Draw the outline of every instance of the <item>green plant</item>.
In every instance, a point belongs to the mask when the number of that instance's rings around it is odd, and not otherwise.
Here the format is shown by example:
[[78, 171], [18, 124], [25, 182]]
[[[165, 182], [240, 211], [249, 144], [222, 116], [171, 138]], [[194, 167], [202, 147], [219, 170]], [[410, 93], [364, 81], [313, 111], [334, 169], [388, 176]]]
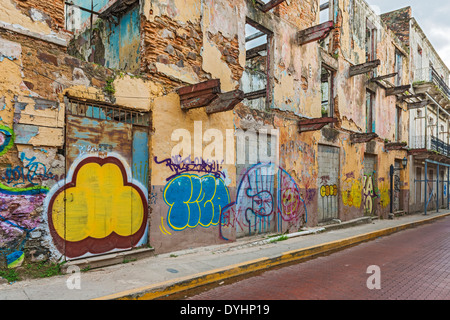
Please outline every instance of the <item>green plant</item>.
[[125, 264], [131, 262], [137, 261], [136, 257], [135, 259], [124, 259], [122, 263]]
[[113, 85], [113, 83], [115, 79], [114, 78], [110, 78], [106, 80], [106, 86], [104, 87], [104, 91], [107, 93], [112, 95], [115, 94], [115, 89]]
[[5, 270], [0, 270], [0, 277], [4, 278], [5, 279], [9, 281], [7, 282], [14, 282], [20, 280], [20, 279], [19, 275], [15, 269], [9, 269]]
[[270, 241], [268, 242], [273, 243], [286, 240], [288, 239], [288, 236], [286, 235], [281, 235], [283, 236], [276, 237], [270, 240]]
[[82, 271], [80, 272], [86, 272], [90, 270], [91, 268], [91, 266], [89, 265], [84, 268], [80, 270]]
[[47, 265], [46, 265], [40, 276], [42, 278], [50, 277], [63, 274], [62, 273], [61, 271], [61, 267], [62, 263], [51, 263]]

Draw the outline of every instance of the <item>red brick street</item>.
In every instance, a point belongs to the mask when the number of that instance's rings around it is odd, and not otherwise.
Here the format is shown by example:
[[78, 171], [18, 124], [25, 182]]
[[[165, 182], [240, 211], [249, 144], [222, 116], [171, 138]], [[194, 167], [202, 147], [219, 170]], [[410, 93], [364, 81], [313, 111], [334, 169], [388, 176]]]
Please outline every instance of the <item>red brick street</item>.
[[[198, 300], [335, 300], [439, 300], [450, 299], [450, 217], [430, 224], [404, 231], [325, 256], [294, 265], [268, 271], [262, 274], [233, 284], [220, 286], [215, 289], [199, 294], [187, 299]], [[379, 266], [381, 289], [368, 289], [367, 282], [373, 273], [367, 273], [369, 266]]]

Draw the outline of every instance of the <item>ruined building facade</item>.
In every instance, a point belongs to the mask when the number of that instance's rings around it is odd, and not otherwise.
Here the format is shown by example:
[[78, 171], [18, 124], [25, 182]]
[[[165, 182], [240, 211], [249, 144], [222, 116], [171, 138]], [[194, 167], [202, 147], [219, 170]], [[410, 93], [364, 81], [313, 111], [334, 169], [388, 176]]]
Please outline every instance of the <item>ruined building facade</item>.
[[[74, 0], [69, 3], [61, 0], [1, 0], [0, 29], [0, 249], [9, 266], [17, 265], [24, 258], [36, 261], [48, 259], [60, 261], [133, 249], [150, 250], [156, 254], [194, 247], [223, 243], [258, 234], [294, 232], [337, 220], [345, 221], [368, 216], [387, 218], [394, 213], [409, 213], [419, 208], [412, 199], [411, 165], [410, 131], [412, 106], [418, 105], [412, 85], [416, 78], [412, 71], [413, 47], [407, 38], [414, 26], [410, 16], [405, 18], [409, 27], [400, 31], [391, 25], [389, 16], [377, 16], [363, 0], [265, 0]], [[403, 168], [404, 159], [409, 160], [407, 169]]]

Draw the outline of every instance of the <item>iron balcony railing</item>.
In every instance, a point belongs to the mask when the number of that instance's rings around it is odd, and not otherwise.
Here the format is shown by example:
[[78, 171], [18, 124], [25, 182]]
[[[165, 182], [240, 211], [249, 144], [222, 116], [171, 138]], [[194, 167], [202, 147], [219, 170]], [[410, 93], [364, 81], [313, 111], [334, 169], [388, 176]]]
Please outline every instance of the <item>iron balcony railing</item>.
[[414, 136], [410, 138], [410, 148], [413, 149], [425, 149], [437, 152], [442, 155], [444, 155], [450, 157], [450, 144], [447, 143], [440, 139], [439, 139], [434, 136], [428, 136], [426, 140], [424, 136]]
[[448, 78], [448, 72], [443, 70], [436, 69], [433, 67], [429, 67], [427, 68], [419, 69], [415, 71], [414, 76], [414, 84], [427, 83], [433, 83], [446, 94], [449, 99], [450, 97], [450, 88], [448, 84], [449, 79]]

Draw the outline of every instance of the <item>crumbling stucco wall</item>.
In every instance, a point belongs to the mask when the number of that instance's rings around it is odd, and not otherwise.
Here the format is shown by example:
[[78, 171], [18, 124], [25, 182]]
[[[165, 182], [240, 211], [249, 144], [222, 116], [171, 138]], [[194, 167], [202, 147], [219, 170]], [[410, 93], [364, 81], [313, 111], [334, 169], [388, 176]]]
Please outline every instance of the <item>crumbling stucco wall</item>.
[[[336, 26], [324, 41], [299, 44], [298, 32], [317, 25], [320, 15], [318, 1], [290, 0], [282, 3], [264, 14], [252, 0], [142, 0], [117, 22], [96, 20], [91, 32], [87, 18], [73, 24], [80, 27], [69, 45], [64, 27], [64, 11], [49, 9], [37, 0], [27, 6], [21, 1], [5, 0], [8, 4], [0, 10], [0, 20], [12, 24], [11, 16], [33, 34], [0, 30], [0, 126], [2, 190], [18, 191], [23, 180], [25, 189], [33, 187], [37, 194], [14, 195], [13, 201], [2, 203], [11, 215], [26, 202], [30, 204], [22, 217], [27, 229], [11, 232], [11, 225], [4, 227], [5, 233], [15, 236], [4, 242], [2, 247], [20, 250], [12, 246], [13, 240], [25, 236], [34, 237], [26, 253], [33, 259], [63, 256], [45, 214], [46, 207], [60, 200], [57, 191], [66, 186], [61, 177], [74, 177], [86, 159], [75, 155], [76, 148], [68, 151], [67, 141], [85, 141], [85, 136], [92, 133], [98, 143], [102, 133], [109, 132], [116, 144], [106, 150], [90, 149], [89, 153], [101, 167], [108, 164], [108, 155], [114, 153], [116, 164], [124, 158], [132, 162], [137, 148], [148, 148], [143, 173], [135, 177], [136, 167], [121, 165], [122, 173], [134, 173], [130, 183], [145, 194], [138, 203], [147, 206], [149, 225], [138, 235], [159, 253], [234, 240], [238, 237], [266, 232], [292, 232], [320, 223], [319, 203], [325, 197], [334, 197], [339, 209], [336, 218], [347, 221], [369, 213], [386, 217], [390, 199], [388, 193], [388, 168], [393, 162], [404, 157], [405, 151], [388, 151], [384, 142], [395, 139], [396, 98], [385, 94], [385, 89], [374, 83], [368, 84], [369, 74], [349, 76], [349, 67], [366, 62], [365, 31], [367, 18], [377, 29], [377, 58], [382, 61], [375, 75], [384, 75], [394, 72], [396, 50], [404, 51], [402, 43], [383, 24], [365, 2], [357, 0], [333, 0], [330, 17]], [[246, 98], [231, 111], [208, 114], [204, 107], [185, 110], [177, 89], [216, 79], [220, 80], [220, 94], [243, 88], [246, 60], [245, 24], [250, 20], [268, 32], [267, 64], [267, 90], [262, 103], [254, 104]], [[129, 111], [138, 111], [150, 115], [150, 127], [138, 133], [148, 133], [149, 139], [142, 145], [134, 144], [137, 130], [128, 123], [104, 124], [108, 116], [81, 120], [67, 117], [64, 94], [87, 101], [119, 105]], [[302, 132], [298, 122], [306, 119], [321, 120], [321, 71], [324, 66], [334, 71], [331, 115], [337, 122], [320, 130]], [[366, 87], [375, 93], [375, 132], [378, 136], [372, 142], [354, 140], [352, 134], [366, 134]], [[320, 175], [319, 150], [336, 150], [340, 174], [329, 186], [330, 177]], [[261, 142], [257, 147], [239, 149], [240, 133], [261, 139], [268, 131], [275, 140]], [[263, 145], [275, 147], [273, 155], [278, 162], [263, 161], [259, 152]], [[31, 162], [37, 167], [43, 165], [38, 174], [31, 173], [19, 180]], [[407, 115], [401, 117], [401, 137], [407, 137]], [[402, 61], [404, 85], [408, 83], [408, 58]], [[257, 159], [255, 163], [237, 161], [243, 155]], [[84, 242], [75, 240], [78, 257], [86, 253], [78, 250]], [[375, 164], [377, 174], [369, 173], [368, 164]], [[102, 1], [102, 9], [114, 3]], [[123, 34], [120, 20], [128, 26]], [[88, 129], [98, 122], [98, 128]], [[40, 17], [31, 7], [42, 13]]]

